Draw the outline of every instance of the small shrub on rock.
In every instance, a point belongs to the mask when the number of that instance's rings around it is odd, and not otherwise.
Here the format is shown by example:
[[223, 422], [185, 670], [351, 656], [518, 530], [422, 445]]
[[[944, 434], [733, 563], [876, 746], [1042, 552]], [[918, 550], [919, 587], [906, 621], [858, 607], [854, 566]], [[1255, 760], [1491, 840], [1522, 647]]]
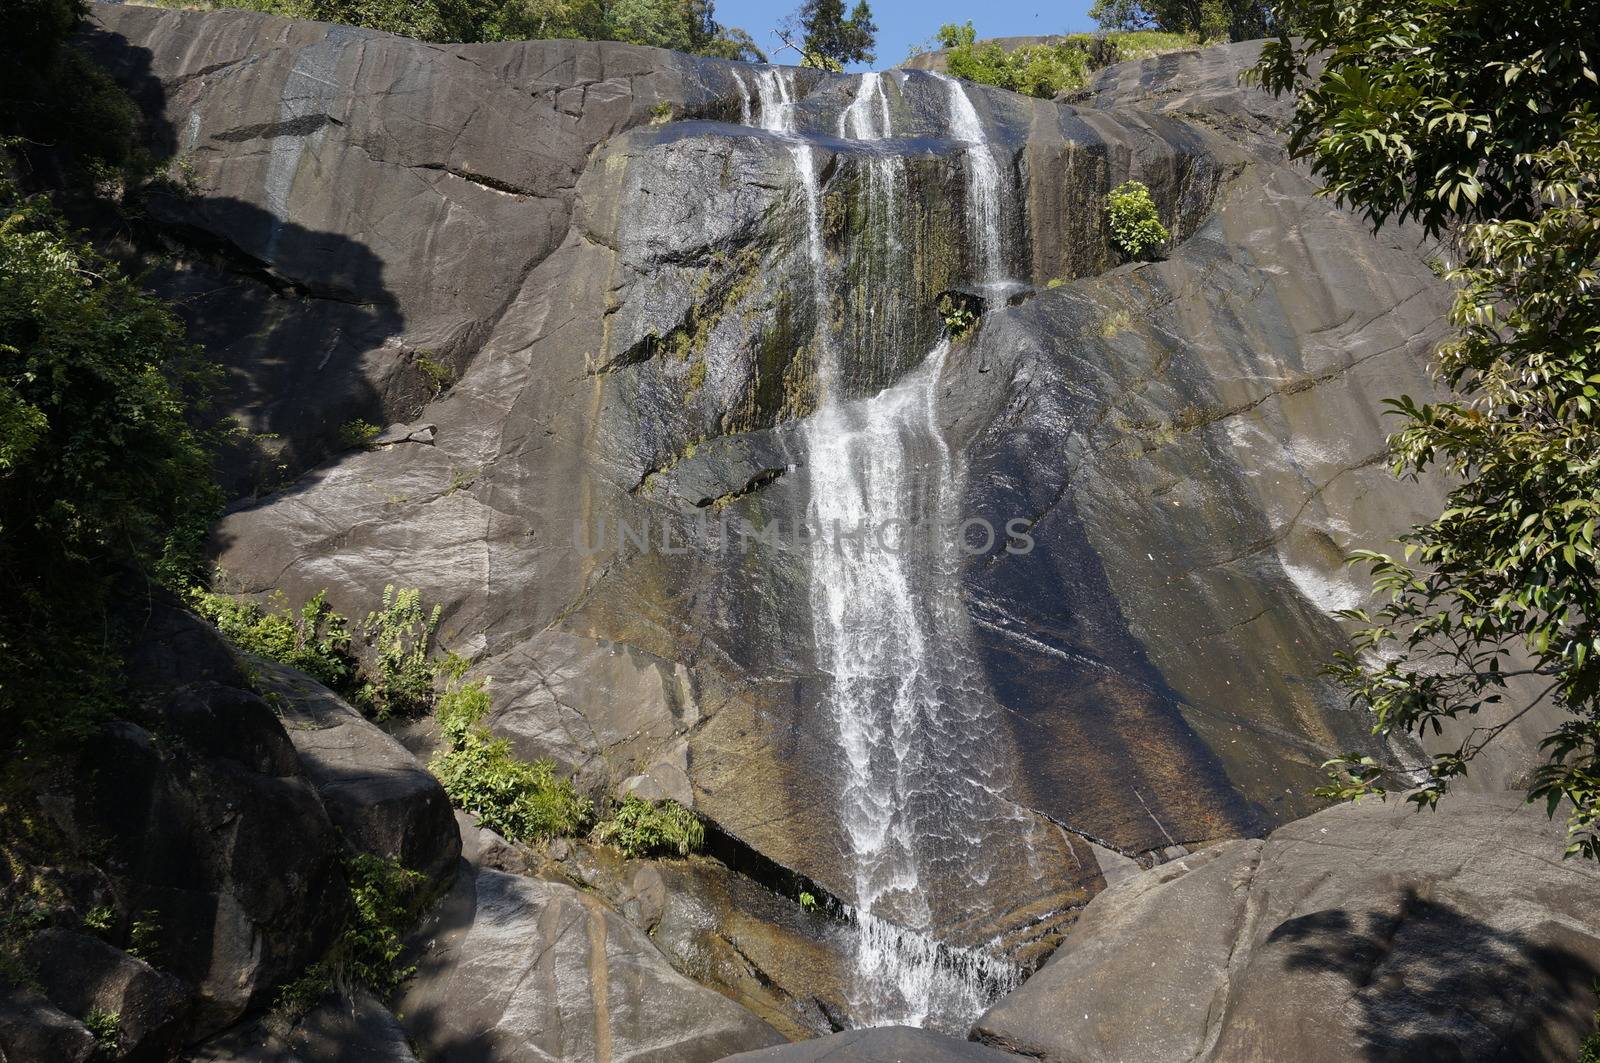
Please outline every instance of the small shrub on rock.
[[438, 625], [442, 611], [439, 606], [424, 614], [418, 590], [398, 590], [392, 584], [385, 587], [380, 610], [369, 613], [362, 626], [363, 637], [375, 648], [375, 658], [356, 694], [357, 700], [381, 721], [397, 715], [413, 715], [427, 712], [434, 704], [436, 668], [429, 658], [433, 634]]
[[297, 613], [289, 609], [281, 592], [270, 597], [267, 606], [202, 590], [191, 592], [191, 602], [196, 611], [216, 625], [221, 633], [245, 651], [298, 668], [335, 691], [348, 691], [356, 671], [346, 619], [329, 606], [322, 591], [306, 602]]
[[651, 802], [630, 794], [626, 796], [614, 816], [600, 824], [594, 831], [594, 840], [614, 846], [630, 857], [671, 854], [686, 856], [704, 843], [704, 826], [695, 814], [674, 800]]
[[1114, 243], [1128, 256], [1135, 259], [1146, 258], [1169, 239], [1170, 234], [1160, 221], [1158, 211], [1150, 195], [1148, 187], [1141, 182], [1129, 180], [1106, 194], [1105, 207]]
[[483, 825], [513, 841], [528, 842], [547, 838], [579, 834], [592, 818], [591, 802], [577, 792], [569, 780], [557, 777], [554, 764], [547, 760], [528, 762], [516, 757], [507, 740], [495, 737], [480, 722], [490, 707], [490, 697], [480, 682], [451, 687], [439, 700], [437, 714], [448, 748], [436, 754], [429, 766], [455, 806], [476, 815]]

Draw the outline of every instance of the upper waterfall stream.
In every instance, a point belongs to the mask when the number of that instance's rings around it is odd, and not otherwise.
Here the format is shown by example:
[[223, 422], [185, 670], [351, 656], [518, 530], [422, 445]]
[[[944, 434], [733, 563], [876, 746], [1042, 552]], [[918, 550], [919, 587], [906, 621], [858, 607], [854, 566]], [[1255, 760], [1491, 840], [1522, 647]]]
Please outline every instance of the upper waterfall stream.
[[[810, 600], [817, 664], [829, 678], [829, 706], [843, 767], [838, 811], [850, 846], [856, 928], [851, 1009], [863, 1025], [910, 1024], [963, 1032], [991, 1000], [1018, 984], [1019, 972], [996, 948], [952, 946], [940, 940], [929, 891], [958, 880], [980, 891], [989, 872], [983, 849], [998, 821], [1015, 833], [1028, 826], [1005, 795], [992, 705], [976, 692], [957, 577], [958, 545], [940, 531], [957, 523], [963, 482], [938, 421], [939, 390], [951, 342], [941, 338], [910, 372], [874, 395], [849, 395], [833, 320], [841, 270], [830, 262], [823, 227], [826, 212], [813, 141], [799, 130], [792, 72], [769, 68], [758, 75], [756, 123], [787, 136], [803, 200], [805, 262], [815, 322], [812, 344], [821, 394], [817, 410], [803, 425], [812, 521], [821, 534], [811, 553]], [[906, 182], [903, 160], [892, 151], [868, 151], [858, 158], [866, 233], [849, 234], [853, 240], [878, 240], [880, 245], [855, 249], [883, 267], [885, 314], [873, 320], [878, 348], [893, 346], [899, 314], [935, 311], [906, 305], [910, 264], [900, 230]], [[958, 81], [947, 79], [950, 127], [963, 146], [967, 216], [972, 220], [977, 285], [995, 282], [1003, 268], [999, 174], [976, 112]], [[853, 100], [840, 112], [834, 133], [847, 141], [888, 141], [895, 137], [886, 75], [862, 74]]]

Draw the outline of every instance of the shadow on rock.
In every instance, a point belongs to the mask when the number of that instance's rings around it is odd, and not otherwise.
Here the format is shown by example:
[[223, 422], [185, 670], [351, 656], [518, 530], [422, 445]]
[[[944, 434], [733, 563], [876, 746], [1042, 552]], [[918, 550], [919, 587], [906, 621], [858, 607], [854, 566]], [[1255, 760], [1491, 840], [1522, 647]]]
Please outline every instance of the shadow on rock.
[[1499, 931], [1414, 889], [1405, 890], [1395, 910], [1325, 910], [1286, 921], [1269, 934], [1266, 944], [1290, 947], [1284, 966], [1290, 971], [1325, 972], [1348, 981], [1356, 1010], [1347, 1018], [1360, 1026], [1355, 1035], [1364, 1059], [1380, 1063], [1419, 1060], [1545, 1061], [1569, 1058], [1570, 1042], [1561, 1031], [1580, 1041], [1592, 1024], [1598, 970], [1591, 960], [1553, 942], [1561, 928], [1545, 922], [1527, 934]]

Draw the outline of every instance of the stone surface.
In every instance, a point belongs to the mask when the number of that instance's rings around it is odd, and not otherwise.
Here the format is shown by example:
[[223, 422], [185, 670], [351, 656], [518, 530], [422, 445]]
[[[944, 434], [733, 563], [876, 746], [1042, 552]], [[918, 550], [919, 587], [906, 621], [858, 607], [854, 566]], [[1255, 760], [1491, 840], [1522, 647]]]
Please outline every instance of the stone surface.
[[1230, 841], [1131, 877], [1095, 898], [1052, 961], [1019, 990], [1002, 999], [979, 1022], [974, 1036], [1049, 1063], [1189, 1059], [1227, 1061], [1571, 1060], [1594, 1025], [1596, 975], [1600, 973], [1600, 921], [1591, 902], [1600, 886], [1600, 868], [1556, 856], [1563, 827], [1513, 795], [1455, 794], [1431, 814], [1400, 801], [1340, 806], [1281, 828], [1264, 841]]
[[166, 1058], [181, 1044], [189, 1003], [187, 987], [179, 980], [89, 934], [53, 928], [42, 931], [30, 940], [26, 955], [39, 984], [50, 1000], [70, 1014], [84, 1017], [95, 1012], [117, 1016], [118, 1052], [144, 1060]]
[[4, 1063], [31, 1063], [42, 1060], [64, 1063], [83, 1063], [93, 1055], [97, 1046], [94, 1036], [83, 1024], [58, 1008], [38, 992], [0, 984], [0, 1060]]
[[250, 662], [262, 690], [273, 702], [305, 773], [347, 845], [394, 861], [426, 875], [436, 889], [448, 884], [460, 857], [460, 837], [449, 801], [438, 781], [401, 745], [338, 696], [297, 670], [271, 661], [255, 659]]
[[185, 1063], [417, 1063], [402, 1027], [394, 1015], [370, 994], [359, 989], [349, 998], [335, 994], [307, 1014], [288, 1031], [278, 1031], [261, 1021], [249, 1022], [189, 1050], [183, 1057]]
[[1023, 1057], [921, 1029], [906, 1027], [882, 1027], [873, 1029], [847, 1031], [801, 1043], [743, 1053], [728, 1058], [739, 1063], [922, 1063], [1016, 1063]]
[[502, 1063], [545, 1061], [647, 1061], [695, 1063], [782, 1041], [775, 1031], [736, 1004], [674, 971], [644, 933], [590, 897], [566, 885], [486, 869], [463, 870], [444, 903], [417, 935], [426, 947], [416, 959], [418, 973], [403, 989], [395, 1007], [412, 1039], [426, 1058], [484, 1059]]
[[[335, 830], [272, 708], [250, 688], [220, 634], [169, 600], [142, 601], [136, 649], [129, 656], [134, 718], [112, 722], [83, 750], [66, 800], [46, 802], [66, 837], [94, 841], [93, 860], [111, 880], [125, 931], [136, 921], [145, 925], [147, 954], [160, 970], [187, 982], [191, 995], [185, 1038], [213, 1033], [267, 1000], [277, 987], [323, 953], [344, 919], [346, 897]], [[93, 983], [88, 970], [128, 991], [143, 985], [158, 994], [168, 982], [111, 948], [103, 958], [60, 989], [78, 994]]]
[[[216, 529], [217, 560], [241, 589], [302, 600], [323, 589], [342, 614], [362, 615], [391, 583], [444, 606], [440, 639], [491, 684], [494, 726], [526, 756], [550, 756], [589, 790], [676, 796], [750, 848], [848, 902], [858, 897], [841, 801], [844, 762], [815, 645], [808, 555], [776, 547], [728, 548], [705, 534], [703, 520], [791, 520], [814, 509], [804, 430], [820, 394], [813, 324], [833, 322], [845, 396], [867, 397], [915, 370], [942, 330], [936, 299], [977, 274], [968, 143], [953, 134], [951, 82], [914, 70], [882, 78], [896, 137], [869, 144], [836, 135], [862, 80], [572, 41], [449, 47], [235, 12], [181, 12], [102, 6], [92, 44], [149, 108], [161, 146], [194, 175], [151, 207], [161, 233], [184, 254], [152, 283], [194, 309], [197, 331], [230, 365], [233, 405], [252, 428], [280, 436], [287, 485], [240, 470], [241, 502]], [[1330, 612], [1364, 598], [1339, 561], [1349, 547], [1382, 542], [1438, 505], [1438, 485], [1398, 485], [1384, 472], [1379, 398], [1429, 392], [1424, 355], [1443, 334], [1448, 294], [1405, 229], [1378, 238], [1322, 200], [1273, 137], [1284, 104], [1237, 84], [1253, 48], [1240, 44], [1109, 68], [1068, 105], [970, 86], [964, 91], [999, 168], [1005, 291], [985, 291], [982, 324], [942, 362], [922, 467], [948, 450], [971, 514], [1024, 521], [1036, 549], [970, 557], [959, 572], [970, 669], [959, 684], [983, 726], [955, 726], [935, 744], [952, 772], [1001, 796], [1007, 820], [986, 834], [981, 859], [934, 861], [920, 886], [928, 931], [1032, 961], [1105, 878], [1090, 842], [1129, 858], [1267, 830], [1311, 811], [1321, 761], [1353, 747], [1401, 764], [1425, 751], [1381, 748], [1318, 670], [1343, 637]], [[1163, 262], [1123, 263], [1103, 223], [1104, 192], [1132, 177], [1147, 183], [1174, 238]], [[812, 164], [831, 291], [812, 292], [801, 157]], [[784, 78], [795, 136], [757, 130], [758, 78]], [[1522, 771], [1540, 721], [1527, 720], [1476, 780], [1495, 787]], [[338, 425], [352, 416], [399, 427], [382, 447], [329, 455]], [[887, 159], [903, 192], [892, 223], [876, 190]], [[454, 383], [437, 395], [422, 357], [448, 363]]]

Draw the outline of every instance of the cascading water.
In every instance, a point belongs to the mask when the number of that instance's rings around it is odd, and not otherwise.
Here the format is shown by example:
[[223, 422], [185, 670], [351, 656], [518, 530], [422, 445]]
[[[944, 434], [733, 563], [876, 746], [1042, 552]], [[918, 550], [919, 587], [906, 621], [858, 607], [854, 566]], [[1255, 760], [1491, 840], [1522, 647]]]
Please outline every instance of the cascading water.
[[[834, 285], [822, 233], [822, 197], [811, 144], [797, 135], [789, 146], [805, 201], [805, 250], [816, 320], [813, 342], [820, 393], [818, 409], [804, 424], [813, 524], [822, 534], [812, 553], [811, 606], [818, 664], [830, 678], [829, 703], [842, 756], [841, 819], [851, 847], [856, 933], [852, 1010], [861, 1024], [931, 1025], [962, 1032], [995, 995], [1017, 984], [1015, 966], [984, 948], [956, 948], [935, 938], [929, 891], [956, 882], [976, 889], [986, 880], [987, 863], [978, 856], [997, 819], [1016, 819], [1016, 808], [1003, 798], [1000, 762], [984, 741], [994, 728], [986, 701], [965, 695], [974, 689], [964, 636], [966, 621], [956, 579], [957, 547], [944, 536], [962, 493], [960, 474], [940, 431], [937, 418], [938, 386], [950, 343], [941, 339], [913, 372], [874, 396], [855, 399], [845, 393], [832, 312]], [[992, 282], [1001, 266], [998, 173], [973, 106], [952, 80], [950, 123], [965, 147], [969, 214], [978, 221], [979, 282]], [[893, 244], [905, 174], [901, 157], [887, 150], [863, 155], [866, 228]], [[845, 140], [878, 141], [894, 137], [884, 77], [867, 73], [838, 119], [836, 133]], [[796, 103], [787, 72], [769, 69], [758, 76], [759, 124], [774, 132], [796, 135]], [[895, 247], [870, 248], [880, 262], [895, 263]], [[892, 297], [885, 313], [900, 311]]]

